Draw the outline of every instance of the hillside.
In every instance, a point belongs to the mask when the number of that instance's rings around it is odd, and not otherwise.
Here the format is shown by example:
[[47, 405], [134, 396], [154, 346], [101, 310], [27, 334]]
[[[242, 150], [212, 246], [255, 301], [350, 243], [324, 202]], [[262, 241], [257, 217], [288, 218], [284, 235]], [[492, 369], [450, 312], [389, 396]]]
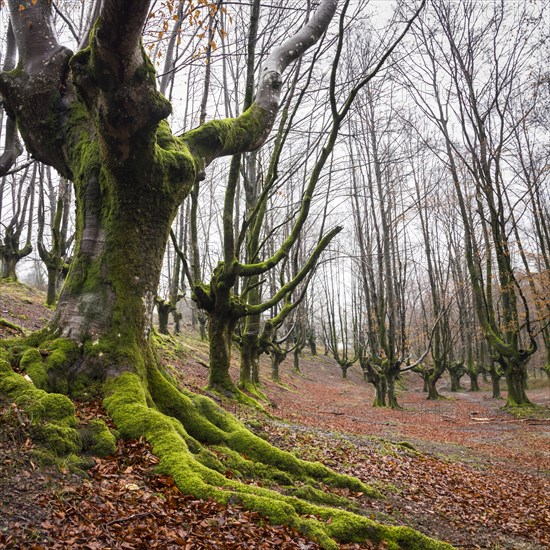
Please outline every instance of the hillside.
[[[535, 418], [516, 418], [501, 409], [504, 402], [491, 399], [488, 384], [482, 384], [482, 391], [450, 393], [447, 379], [438, 387], [447, 399], [435, 402], [426, 401], [419, 376], [412, 373], [405, 377], [398, 397], [402, 410], [373, 409], [373, 390], [362, 379], [357, 367], [350, 368], [348, 380], [342, 380], [338, 366], [329, 357], [305, 355], [301, 361], [302, 374], [293, 372], [290, 358], [282, 364], [282, 385], [269, 381], [269, 363], [262, 364], [261, 376], [271, 418], [230, 402], [221, 403], [263, 437], [303, 458], [318, 460], [338, 471], [355, 475], [384, 493], [384, 500], [369, 499], [363, 494], [347, 494], [364, 513], [387, 523], [410, 526], [461, 548], [545, 549], [550, 543], [548, 407]], [[69, 466], [45, 467], [35, 460], [26, 419], [10, 403], [2, 402], [0, 412], [0, 548], [318, 548], [315, 542], [305, 539], [289, 528], [271, 526], [256, 514], [181, 495], [169, 478], [154, 474], [156, 459], [143, 441], [120, 441], [115, 456], [96, 460], [86, 476], [70, 471]], [[0, 338], [19, 334], [16, 324], [26, 331], [41, 328], [51, 314], [40, 292], [22, 285], [0, 283]], [[181, 336], [161, 339], [164, 362], [182, 384], [199, 393], [206, 383], [208, 347], [189, 329]], [[546, 378], [532, 379], [528, 395], [533, 402], [549, 407], [550, 392]], [[99, 403], [77, 403], [79, 417], [105, 416]], [[345, 545], [341, 548], [369, 548], [374, 546]], [[237, 374], [236, 354], [233, 375]]]

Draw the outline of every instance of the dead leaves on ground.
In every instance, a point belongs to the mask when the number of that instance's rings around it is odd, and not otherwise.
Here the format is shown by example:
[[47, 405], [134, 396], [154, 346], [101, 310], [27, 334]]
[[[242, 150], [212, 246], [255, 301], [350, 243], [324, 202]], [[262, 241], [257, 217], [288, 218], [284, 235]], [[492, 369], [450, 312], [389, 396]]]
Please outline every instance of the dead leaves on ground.
[[59, 487], [54, 494], [43, 492], [35, 503], [37, 507], [48, 512], [39, 524], [30, 529], [28, 525], [13, 523], [8, 532], [0, 533], [0, 546], [9, 548], [13, 547], [66, 549], [73, 548], [93, 550], [113, 548], [122, 549], [177, 548], [196, 549], [205, 548], [236, 549], [317, 549], [318, 545], [302, 537], [291, 528], [267, 525], [258, 514], [246, 511], [236, 506], [223, 506], [211, 501], [198, 500], [181, 494], [170, 477], [154, 475], [153, 470], [158, 460], [142, 440], [121, 443], [116, 454], [106, 459], [96, 459], [96, 465], [88, 472], [90, 477], [79, 484], [72, 482]]
[[388, 521], [403, 522], [431, 536], [445, 540], [463, 548], [488, 548], [498, 544], [505, 548], [519, 547], [523, 542], [538, 547], [550, 547], [550, 487], [543, 472], [530, 474], [504, 471], [486, 464], [470, 465], [416, 452], [401, 445], [378, 439], [361, 438], [352, 435], [336, 436], [320, 431], [297, 431], [285, 425], [272, 425], [263, 428], [278, 445], [285, 448], [300, 449], [303, 456], [312, 460], [319, 460], [337, 470], [357, 477], [381, 490], [387, 497], [383, 500], [356, 499], [354, 495], [342, 495], [357, 501], [365, 510], [371, 510], [372, 517]]

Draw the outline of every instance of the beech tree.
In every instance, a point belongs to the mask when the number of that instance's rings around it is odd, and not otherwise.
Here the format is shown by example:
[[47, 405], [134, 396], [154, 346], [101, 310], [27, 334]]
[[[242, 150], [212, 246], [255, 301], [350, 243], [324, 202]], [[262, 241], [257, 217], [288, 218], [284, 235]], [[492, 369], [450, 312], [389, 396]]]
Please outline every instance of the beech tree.
[[[373, 495], [374, 491], [355, 478], [337, 474], [317, 463], [308, 463], [275, 448], [251, 432], [207, 398], [178, 389], [157, 359], [151, 337], [151, 318], [169, 229], [180, 205], [213, 159], [259, 148], [266, 139], [276, 118], [284, 69], [322, 36], [338, 7], [336, 0], [323, 0], [304, 27], [272, 51], [263, 65], [254, 103], [237, 118], [212, 121], [175, 136], [166, 120], [171, 110], [169, 101], [157, 91], [154, 67], [141, 45], [141, 33], [149, 13], [150, 1], [103, 0], [98, 16], [82, 48], [76, 54], [59, 43], [52, 22], [53, 3], [49, 0], [11, 0], [7, 3], [19, 56], [17, 68], [0, 74], [0, 91], [8, 115], [14, 119], [30, 153], [74, 183], [77, 213], [74, 258], [54, 315], [46, 329], [14, 344], [2, 345], [0, 353], [0, 390], [30, 409], [42, 439], [58, 454], [72, 454], [82, 448], [72, 401], [62, 393], [74, 395], [101, 387], [105, 407], [123, 437], [146, 437], [159, 459], [158, 470], [172, 475], [179, 489], [200, 498], [211, 497], [223, 502], [238, 502], [269, 517], [271, 521], [287, 523], [312, 535], [326, 548], [337, 548], [334, 537], [346, 542], [371, 538], [414, 547], [437, 548], [444, 546], [408, 528], [380, 526], [370, 519], [339, 509], [319, 506], [291, 495], [305, 495], [312, 501], [341, 505], [343, 498], [313, 487], [316, 482]], [[288, 495], [267, 488], [249, 485], [223, 475], [230, 468], [288, 485]], [[114, 451], [114, 437], [102, 423], [96, 421], [94, 449], [105, 454]], [[239, 276], [240, 263], [221, 265], [211, 286], [220, 297], [230, 293], [222, 276], [229, 270]], [[32, 378], [32, 383], [11, 369], [11, 362], [17, 364]], [[298, 478], [309, 486], [305, 492], [293, 487]], [[228, 330], [226, 323], [210, 330]], [[205, 445], [216, 445], [216, 455]], [[247, 274], [259, 270], [252, 265]]]
[[[37, 171], [37, 163], [32, 163], [32, 166], [28, 166], [19, 174], [10, 176], [11, 182], [10, 190], [11, 214], [7, 223], [1, 223], [0, 236], [0, 278], [8, 279], [14, 281], [18, 281], [16, 267], [19, 261], [30, 254], [33, 249], [31, 242], [34, 208], [35, 187]], [[4, 181], [0, 190], [4, 194]], [[24, 243], [20, 242], [23, 235], [25, 235]], [[2, 201], [0, 201], [0, 213]]]
[[[38, 215], [37, 247], [39, 255], [47, 270], [47, 294], [46, 301], [47, 305], [53, 305], [56, 301], [63, 277], [69, 270], [68, 256], [74, 235], [69, 235], [69, 225], [71, 190], [69, 183], [65, 178], [60, 178], [57, 192], [54, 188], [49, 167], [41, 171], [40, 180]], [[44, 232], [46, 225], [46, 198], [48, 198], [49, 208], [49, 224], [51, 239], [51, 246], [49, 251], [44, 243]]]

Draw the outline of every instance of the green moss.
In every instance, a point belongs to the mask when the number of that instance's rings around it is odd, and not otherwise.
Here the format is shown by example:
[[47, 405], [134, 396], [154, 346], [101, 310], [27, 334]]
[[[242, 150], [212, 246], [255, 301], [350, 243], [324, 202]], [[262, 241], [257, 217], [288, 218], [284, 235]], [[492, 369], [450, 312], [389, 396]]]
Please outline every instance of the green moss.
[[265, 129], [266, 116], [269, 114], [255, 103], [238, 118], [231, 118], [220, 120], [213, 120], [195, 129], [186, 132], [182, 139], [189, 144], [191, 150], [195, 151], [199, 157], [209, 159], [215, 156], [221, 156], [230, 152], [241, 150], [246, 147], [250, 147], [255, 141], [262, 136]]
[[319, 489], [317, 489], [309, 485], [304, 485], [304, 486], [292, 488], [287, 490], [288, 494], [297, 498], [305, 500], [313, 503], [341, 508], [348, 510], [357, 510], [358, 506], [352, 501], [344, 497], [341, 497]]
[[36, 406], [35, 413], [39, 419], [62, 422], [72, 427], [76, 426], [75, 408], [73, 403], [66, 395], [51, 393], [47, 393], [40, 397]]
[[73, 403], [65, 395], [48, 393], [35, 387], [35, 385], [13, 371], [7, 362], [0, 360], [0, 393], [17, 403], [31, 420], [31, 435], [34, 440], [42, 444], [55, 454], [59, 456], [64, 456], [76, 453], [80, 450], [81, 444], [80, 437], [75, 428], [77, 423]]
[[41, 354], [36, 348], [24, 346], [20, 361], [20, 366], [31, 378], [36, 386], [41, 389], [63, 393], [68, 393], [68, 384], [66, 376], [67, 366], [73, 362], [78, 354], [78, 347], [74, 342], [64, 339], [55, 339], [47, 344]]
[[22, 334], [26, 333], [25, 332], [24, 328], [14, 323], [3, 318], [0, 318], [0, 326], [4, 326], [11, 329], [21, 333]]
[[247, 459], [237, 452], [225, 446], [219, 446], [214, 449], [222, 456], [223, 464], [239, 478], [256, 479], [261, 480], [263, 484], [273, 483], [285, 486], [291, 486], [295, 481], [295, 477], [273, 466], [254, 461]]
[[227, 465], [222, 463], [216, 456], [214, 453], [205, 448], [200, 448], [199, 452], [194, 453], [194, 458], [205, 467], [223, 474], [227, 471]]
[[[387, 541], [389, 548], [449, 548], [409, 529], [382, 526], [371, 520], [347, 511], [311, 504], [310, 500], [325, 505], [353, 508], [353, 504], [348, 499], [327, 493], [306, 481], [318, 479], [330, 486], [348, 487], [365, 492], [373, 491], [356, 479], [336, 474], [320, 464], [310, 464], [271, 446], [245, 429], [240, 422], [223, 411], [207, 398], [179, 392], [171, 382], [156, 369], [150, 369], [148, 387], [134, 374], [126, 373], [109, 382], [104, 405], [124, 436], [133, 438], [145, 436], [160, 460], [158, 467], [160, 472], [172, 475], [180, 490], [200, 498], [213, 498], [220, 502], [235, 502], [260, 513], [274, 523], [288, 524], [318, 541], [323, 548], [338, 548], [334, 539], [348, 542], [371, 540], [375, 542]], [[266, 479], [291, 486], [296, 478], [307, 483], [298, 489], [290, 489], [291, 495], [284, 495], [264, 487], [247, 485], [223, 475], [229, 471], [236, 475]], [[211, 450], [201, 446], [205, 440], [215, 441], [219, 444]], [[155, 399], [159, 393], [163, 393], [163, 401], [151, 407], [151, 396]]]
[[48, 378], [47, 372], [40, 353], [36, 348], [30, 348], [21, 356], [20, 366], [31, 378], [37, 388], [45, 389], [47, 388]]
[[[385, 541], [389, 549], [400, 550], [452, 550], [452, 545], [428, 537], [410, 528], [402, 526], [385, 526], [364, 517], [344, 511], [334, 511], [331, 515], [326, 530], [330, 536], [342, 542], [353, 543], [359, 543], [365, 540], [378, 544]], [[326, 518], [326, 510], [321, 514]]]
[[291, 505], [281, 501], [254, 494], [245, 494], [238, 497], [241, 504], [248, 508], [253, 509], [265, 517], [271, 522], [275, 524], [281, 524], [294, 525], [299, 522], [297, 513]]
[[65, 456], [79, 452], [81, 448], [81, 442], [79, 434], [75, 429], [62, 424], [47, 422], [34, 425], [31, 432], [34, 438], [37, 442], [41, 443], [48, 449], [58, 456]]
[[97, 419], [98, 420], [93, 420], [79, 430], [82, 440], [82, 450], [85, 452], [94, 456], [103, 457], [113, 454], [116, 450], [116, 441], [115, 437], [111, 432], [103, 420]]

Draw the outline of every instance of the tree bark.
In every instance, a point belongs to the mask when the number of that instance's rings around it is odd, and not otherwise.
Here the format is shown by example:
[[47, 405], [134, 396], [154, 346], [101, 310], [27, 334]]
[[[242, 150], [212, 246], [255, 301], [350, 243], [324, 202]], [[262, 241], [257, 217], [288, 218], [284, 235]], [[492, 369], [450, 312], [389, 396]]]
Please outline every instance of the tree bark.
[[218, 314], [209, 316], [208, 329], [208, 335], [210, 342], [210, 370], [207, 388], [211, 390], [217, 391], [230, 397], [234, 396], [236, 392], [236, 388], [229, 374], [229, 368], [231, 360], [232, 340], [235, 322], [229, 315], [225, 316]]

